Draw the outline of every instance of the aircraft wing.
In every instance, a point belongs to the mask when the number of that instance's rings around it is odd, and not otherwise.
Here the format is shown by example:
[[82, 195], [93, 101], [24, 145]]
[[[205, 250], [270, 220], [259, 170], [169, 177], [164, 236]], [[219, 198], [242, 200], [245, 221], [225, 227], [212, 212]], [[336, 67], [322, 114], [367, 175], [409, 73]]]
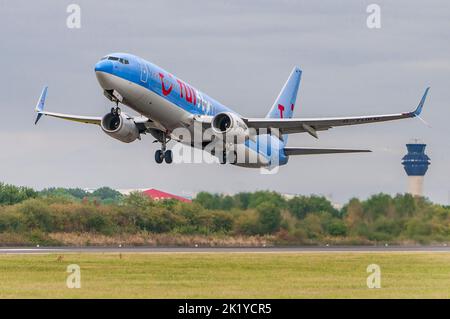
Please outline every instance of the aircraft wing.
[[35, 109], [37, 113], [37, 118], [36, 116], [35, 124], [37, 124], [39, 120], [43, 115], [48, 116], [59, 118], [72, 121], [85, 123], [90, 124], [95, 124], [100, 125], [102, 117], [92, 116], [85, 116], [65, 114], [60, 113], [50, 112], [44, 111], [45, 102], [48, 89], [47, 85], [43, 90], [40, 97]]
[[54, 117], [72, 121], [90, 124], [93, 124], [100, 125], [101, 121], [101, 117], [72, 115], [68, 114], [56, 113], [52, 112], [40, 111], [42, 112], [38, 112], [38, 116], [36, 119], [35, 123], [36, 125], [38, 121], [42, 115]]
[[[35, 124], [37, 124], [40, 119], [43, 115], [82, 123], [90, 124], [101, 125], [102, 117], [98, 116], [87, 116], [66, 114], [53, 112], [49, 112], [44, 110], [46, 97], [48, 89], [47, 85], [43, 90], [40, 97], [35, 109], [37, 113]], [[150, 128], [159, 129], [158, 127], [154, 126], [152, 121], [147, 118], [143, 116], [134, 117], [128, 116], [128, 118], [132, 119], [141, 131], [145, 131], [145, 130]]]
[[362, 116], [349, 117], [311, 118], [300, 119], [266, 118], [244, 118], [244, 120], [248, 126], [256, 129], [267, 128], [272, 128], [279, 129], [283, 135], [285, 134], [306, 132], [317, 138], [317, 131], [327, 130], [333, 127], [340, 126], [354, 125], [371, 123], [389, 121], [415, 117], [419, 117], [429, 90], [429, 86], [425, 91], [419, 104], [415, 110], [410, 112], [393, 114]]

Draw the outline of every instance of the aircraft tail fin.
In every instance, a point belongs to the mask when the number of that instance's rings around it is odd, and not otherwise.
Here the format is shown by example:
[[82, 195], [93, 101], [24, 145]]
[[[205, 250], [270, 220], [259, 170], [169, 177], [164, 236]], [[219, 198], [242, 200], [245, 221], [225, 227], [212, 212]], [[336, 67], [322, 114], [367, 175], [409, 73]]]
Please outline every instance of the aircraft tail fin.
[[45, 86], [42, 91], [40, 97], [36, 106], [35, 109], [37, 113], [37, 118], [36, 116], [35, 124], [37, 124], [41, 117], [42, 117], [45, 105], [46, 96], [47, 94], [48, 86]]
[[302, 72], [299, 67], [294, 67], [289, 77], [278, 96], [270, 110], [266, 116], [266, 118], [292, 118], [296, 100], [297, 94], [299, 88]]

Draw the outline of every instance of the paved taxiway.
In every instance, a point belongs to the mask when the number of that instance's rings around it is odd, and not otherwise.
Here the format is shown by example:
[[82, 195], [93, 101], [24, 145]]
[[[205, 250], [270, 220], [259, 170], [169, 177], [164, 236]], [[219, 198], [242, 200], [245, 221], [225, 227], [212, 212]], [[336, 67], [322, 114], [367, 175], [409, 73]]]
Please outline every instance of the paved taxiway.
[[35, 248], [0, 248], [0, 254], [35, 254], [68, 253], [203, 253], [274, 253], [329, 252], [445, 252], [450, 253], [450, 246], [327, 246], [305, 246], [303, 247], [278, 247], [226, 248], [204, 247], [180, 247], [176, 248], [170, 247], [82, 247], [51, 247], [47, 248], [43, 247]]

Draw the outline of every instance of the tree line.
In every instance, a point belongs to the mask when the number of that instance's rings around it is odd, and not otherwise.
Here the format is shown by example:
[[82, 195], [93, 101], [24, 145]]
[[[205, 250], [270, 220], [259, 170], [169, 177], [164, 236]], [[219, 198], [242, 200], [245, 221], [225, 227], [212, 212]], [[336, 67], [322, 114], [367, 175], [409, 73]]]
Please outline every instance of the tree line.
[[198, 194], [192, 203], [184, 203], [172, 200], [154, 201], [141, 193], [136, 192], [126, 196], [108, 187], [102, 187], [91, 193], [78, 188], [49, 188], [41, 191], [0, 183], [0, 243], [11, 234], [23, 236], [29, 243], [45, 241], [50, 233], [88, 233], [109, 236], [116, 234], [134, 234], [142, 232], [160, 234], [164, 233], [172, 234], [216, 236], [267, 236], [275, 244], [362, 244], [385, 243], [443, 243], [450, 242], [450, 207], [433, 203], [425, 198], [415, 198], [408, 194], [400, 194], [393, 196], [385, 194], [376, 194], [364, 200], [354, 198], [350, 200], [341, 208], [334, 207], [330, 201], [322, 196], [298, 196], [288, 199], [277, 193], [268, 191], [244, 192], [233, 195], [214, 194], [203, 192]]

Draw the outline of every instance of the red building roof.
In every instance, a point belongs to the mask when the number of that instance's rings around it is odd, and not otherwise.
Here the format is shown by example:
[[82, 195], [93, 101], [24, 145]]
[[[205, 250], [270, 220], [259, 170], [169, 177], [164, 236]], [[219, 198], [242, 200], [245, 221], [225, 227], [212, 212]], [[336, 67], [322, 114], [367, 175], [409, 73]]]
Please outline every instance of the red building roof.
[[145, 191], [142, 192], [154, 200], [174, 199], [177, 200], [184, 202], [188, 202], [189, 203], [193, 201], [184, 197], [183, 197], [168, 193], [159, 190], [153, 189], [149, 189]]

